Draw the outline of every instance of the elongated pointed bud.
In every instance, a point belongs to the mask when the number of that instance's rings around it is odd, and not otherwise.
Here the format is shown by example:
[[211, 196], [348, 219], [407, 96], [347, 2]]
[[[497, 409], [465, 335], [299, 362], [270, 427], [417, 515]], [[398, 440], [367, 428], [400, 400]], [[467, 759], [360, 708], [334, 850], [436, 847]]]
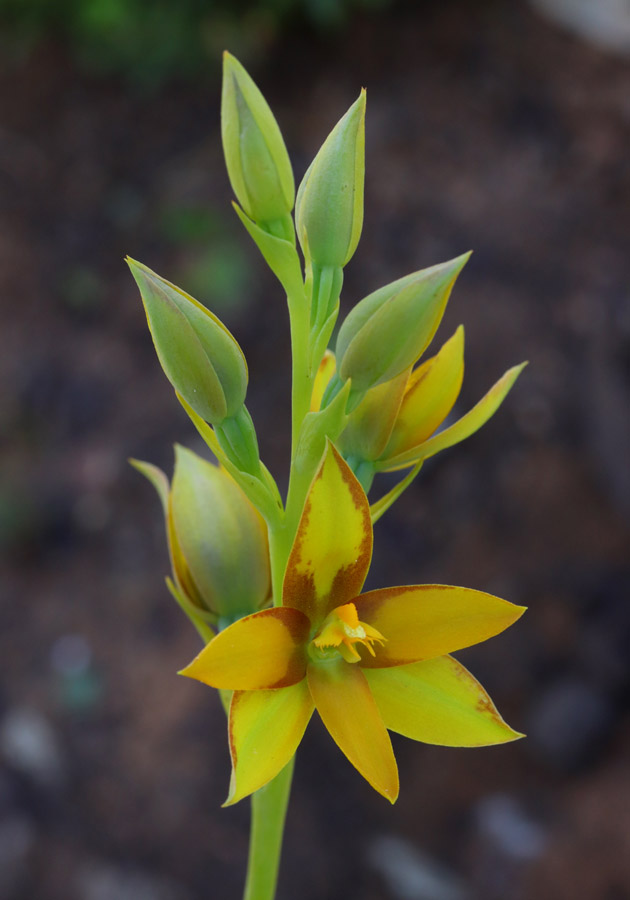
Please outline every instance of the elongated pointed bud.
[[381, 288], [361, 300], [348, 315], [340, 329], [336, 346], [339, 373], [342, 381], [352, 378], [352, 393], [356, 395], [393, 378], [415, 363], [429, 344], [441, 320], [454, 283], [470, 254], [466, 254], [448, 262], [414, 273]]
[[330, 133], [306, 173], [298, 191], [296, 205], [296, 221], [298, 237], [306, 257], [317, 267], [344, 267], [355, 252], [362, 231], [365, 158], [365, 89]]
[[223, 469], [204, 460], [185, 448], [177, 445], [175, 470], [171, 495], [173, 523], [179, 545], [206, 607], [226, 621], [254, 612], [267, 600], [270, 590], [270, 573], [267, 528], [262, 518], [235, 482]]
[[248, 216], [261, 227], [279, 236], [294, 239], [290, 214], [293, 208], [295, 196], [294, 178], [288, 154], [278, 124], [261, 92], [239, 61], [226, 51], [224, 55], [221, 120], [223, 147], [229, 178], [236, 197]]
[[175, 389], [202, 418], [216, 426], [242, 409], [247, 389], [248, 373], [244, 356], [237, 342], [220, 320], [196, 300], [140, 263], [128, 258], [127, 262], [139, 287], [157, 354], [165, 374]]

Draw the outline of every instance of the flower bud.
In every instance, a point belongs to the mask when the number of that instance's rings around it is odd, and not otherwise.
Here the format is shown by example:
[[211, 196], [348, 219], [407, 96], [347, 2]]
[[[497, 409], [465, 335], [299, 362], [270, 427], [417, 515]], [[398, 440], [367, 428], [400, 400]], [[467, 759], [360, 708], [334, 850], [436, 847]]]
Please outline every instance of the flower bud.
[[476, 432], [497, 411], [527, 362], [510, 368], [469, 411], [451, 425], [410, 446], [406, 440], [404, 445], [407, 449], [399, 449], [394, 441], [375, 465], [376, 471], [393, 471], [414, 466], [439, 452], [464, 440]]
[[296, 221], [298, 237], [306, 257], [316, 267], [344, 267], [353, 255], [359, 240], [362, 228], [365, 158], [365, 89], [330, 133], [306, 173], [298, 191], [296, 203]]
[[438, 354], [422, 363], [410, 376], [402, 400], [391, 435], [383, 454], [384, 459], [394, 456], [420, 444], [433, 434], [449, 414], [460, 392], [464, 370], [464, 331], [461, 325], [452, 337], [443, 345]]
[[204, 420], [216, 425], [240, 411], [245, 399], [248, 377], [247, 367], [243, 353], [235, 339], [219, 319], [197, 301], [140, 263], [127, 258], [132, 273], [139, 287], [157, 354], [165, 374], [175, 389]]
[[221, 117], [222, 140], [227, 170], [232, 187], [239, 202], [249, 217], [263, 227], [280, 222], [279, 226], [265, 228], [284, 237], [294, 236], [290, 218], [295, 196], [294, 178], [289, 158], [278, 124], [261, 92], [239, 61], [226, 51], [224, 57]]
[[230, 621], [258, 610], [270, 596], [270, 572], [267, 528], [262, 518], [239, 487], [223, 468], [209, 463], [183, 447], [176, 445], [176, 465], [171, 491], [173, 526], [181, 551], [206, 607], [225, 620]]
[[378, 460], [388, 443], [403, 397], [409, 376], [408, 368], [398, 376], [369, 390], [349, 417], [347, 425], [337, 443], [338, 448], [352, 467], [357, 463]]
[[466, 254], [448, 262], [412, 274], [383, 287], [364, 298], [351, 311], [340, 328], [336, 346], [339, 373], [342, 380], [352, 379], [352, 394], [356, 396], [376, 385], [389, 381], [414, 364], [429, 344], [441, 320], [454, 283], [470, 254]]

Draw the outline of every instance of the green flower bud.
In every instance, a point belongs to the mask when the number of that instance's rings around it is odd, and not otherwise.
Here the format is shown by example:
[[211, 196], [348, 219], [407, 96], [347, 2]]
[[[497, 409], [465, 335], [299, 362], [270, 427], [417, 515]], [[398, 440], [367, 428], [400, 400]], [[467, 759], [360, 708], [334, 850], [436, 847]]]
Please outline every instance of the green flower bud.
[[340, 328], [336, 346], [339, 374], [342, 381], [352, 379], [352, 395], [357, 396], [374, 386], [389, 381], [414, 364], [429, 344], [441, 320], [454, 283], [470, 254], [466, 254], [448, 262], [416, 272], [381, 288], [366, 297], [353, 308]]
[[365, 89], [330, 133], [306, 173], [298, 190], [296, 205], [296, 220], [298, 237], [306, 258], [316, 267], [344, 267], [354, 254], [362, 231], [365, 158]]
[[266, 602], [270, 593], [270, 572], [267, 528], [262, 518], [239, 487], [223, 468], [209, 463], [183, 447], [176, 445], [176, 464], [171, 490], [171, 506], [174, 532], [189, 570], [206, 607], [226, 622], [256, 611]]
[[226, 51], [224, 57], [221, 115], [222, 141], [229, 178], [236, 197], [248, 216], [256, 222], [281, 237], [294, 238], [290, 214], [294, 204], [295, 192], [294, 179], [289, 157], [278, 124], [261, 92], [238, 60]]
[[203, 419], [215, 425], [239, 412], [243, 405], [247, 389], [248, 371], [242, 350], [232, 335], [219, 319], [196, 300], [140, 263], [127, 258], [132, 273], [139, 287], [157, 354], [165, 374], [175, 389]]

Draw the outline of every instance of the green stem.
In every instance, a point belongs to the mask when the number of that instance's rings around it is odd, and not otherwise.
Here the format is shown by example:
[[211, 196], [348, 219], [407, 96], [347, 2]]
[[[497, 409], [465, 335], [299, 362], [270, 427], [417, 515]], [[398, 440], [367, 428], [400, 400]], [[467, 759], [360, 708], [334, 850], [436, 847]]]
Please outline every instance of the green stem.
[[252, 816], [247, 875], [243, 900], [273, 900], [276, 888], [286, 814], [289, 799], [294, 763], [292, 759], [275, 778], [252, 796]]
[[[290, 478], [285, 516], [269, 525], [269, 537], [273, 600], [275, 607], [282, 604], [282, 584], [287, 563], [310, 482], [309, 473], [299, 473], [295, 464], [298, 445], [304, 420], [309, 411], [315, 373], [310, 370], [310, 303], [305, 291], [298, 291], [287, 296], [290, 318], [292, 357], [292, 437]], [[275, 778], [252, 796], [252, 816], [247, 876], [244, 900], [274, 900], [285, 820], [289, 797], [294, 763], [293, 759]]]
[[289, 306], [292, 354], [292, 441], [291, 460], [294, 460], [301, 427], [304, 419], [309, 411], [313, 386], [313, 377], [310, 372], [309, 363], [309, 308], [306, 296], [287, 297]]

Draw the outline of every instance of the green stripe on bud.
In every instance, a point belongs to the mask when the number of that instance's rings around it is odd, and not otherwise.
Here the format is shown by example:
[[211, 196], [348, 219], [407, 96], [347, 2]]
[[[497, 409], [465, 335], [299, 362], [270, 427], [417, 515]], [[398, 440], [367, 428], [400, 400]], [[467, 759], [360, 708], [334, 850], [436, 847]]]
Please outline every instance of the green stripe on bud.
[[288, 154], [278, 124], [261, 92], [239, 61], [226, 51], [224, 55], [221, 119], [222, 141], [229, 178], [236, 197], [248, 216], [267, 231], [294, 241], [294, 234], [290, 214], [293, 208], [295, 196], [294, 178]]
[[336, 346], [339, 373], [342, 381], [352, 379], [352, 395], [356, 397], [372, 387], [390, 380], [415, 363], [431, 341], [440, 322], [453, 286], [459, 274], [469, 257], [469, 253], [442, 264], [413, 273], [379, 289], [361, 300], [349, 314], [340, 328]]
[[355, 252], [362, 231], [365, 160], [365, 89], [330, 133], [306, 173], [298, 190], [296, 205], [296, 220], [298, 237], [305, 255], [314, 267], [344, 267]]
[[239, 412], [243, 405], [247, 389], [248, 373], [244, 356], [237, 342], [220, 320], [196, 300], [140, 263], [126, 258], [132, 273], [139, 287], [157, 354], [165, 374], [175, 389], [203, 419], [215, 425]]

